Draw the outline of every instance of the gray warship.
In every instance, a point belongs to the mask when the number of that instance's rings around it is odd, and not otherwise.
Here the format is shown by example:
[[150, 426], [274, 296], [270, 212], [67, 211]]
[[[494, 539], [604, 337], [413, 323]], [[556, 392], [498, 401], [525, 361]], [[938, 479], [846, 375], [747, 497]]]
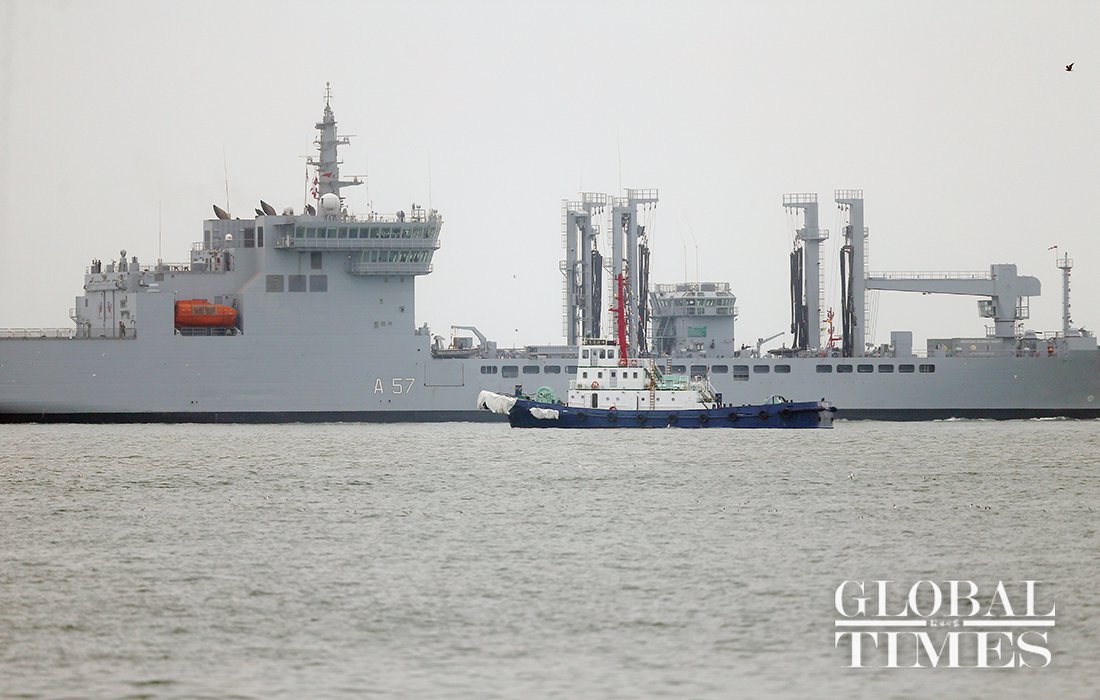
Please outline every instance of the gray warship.
[[[763, 351], [767, 339], [739, 345], [735, 342], [736, 299], [728, 282], [650, 284], [648, 235], [638, 213], [658, 202], [655, 189], [627, 189], [622, 197], [590, 192], [562, 203], [564, 345], [502, 349], [471, 326], [453, 326], [450, 340], [415, 322], [416, 277], [431, 273], [443, 223], [441, 213], [417, 205], [390, 215], [352, 213], [342, 192], [361, 181], [341, 178], [337, 150], [350, 141], [339, 134], [327, 91], [318, 137], [312, 202], [298, 213], [261, 202], [254, 218], [234, 218], [217, 206], [186, 262], [145, 265], [123, 251], [112, 261], [93, 260], [71, 313], [71, 329], [0, 329], [0, 422], [232, 422], [493, 420], [492, 414], [474, 408], [479, 391], [512, 392], [518, 384], [565, 396], [576, 373], [577, 349], [585, 339], [602, 336], [608, 284], [621, 273], [628, 280], [627, 319], [630, 350], [660, 362], [667, 373], [707, 378], [729, 403], [753, 404], [774, 393], [805, 401], [826, 398], [838, 407], [837, 418], [902, 420], [952, 418], [1099, 417], [1100, 355], [1094, 335], [1073, 325], [1069, 313], [1070, 258], [1062, 257], [1063, 321], [1060, 332], [1026, 330], [1029, 298], [1041, 292], [1038, 279], [1018, 274], [1015, 264], [992, 264], [987, 273], [867, 273], [862, 191], [836, 190], [834, 201], [848, 212], [841, 255], [842, 295], [838, 330], [822, 296], [822, 243], [829, 234], [818, 227], [816, 194], [786, 194], [782, 204], [802, 216], [790, 260], [792, 301], [791, 346]], [[980, 337], [930, 339], [924, 349], [914, 349], [911, 331], [892, 331], [889, 344], [866, 343], [868, 289], [978, 296], [979, 314], [993, 322]], [[611, 246], [605, 259], [600, 242]]]

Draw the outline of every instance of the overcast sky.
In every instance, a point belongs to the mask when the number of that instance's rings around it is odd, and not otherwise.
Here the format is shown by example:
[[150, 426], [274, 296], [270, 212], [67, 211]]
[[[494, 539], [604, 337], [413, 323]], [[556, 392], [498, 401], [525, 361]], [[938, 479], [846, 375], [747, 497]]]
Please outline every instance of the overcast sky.
[[[1100, 3], [1092, 2], [337, 2], [75, 2], [0, 0], [0, 327], [65, 327], [89, 260], [115, 258], [122, 247], [146, 263], [184, 261], [214, 203], [225, 206], [226, 170], [233, 215], [249, 216], [260, 199], [301, 210], [304, 170], [328, 80], [341, 132], [357, 135], [343, 152], [345, 174], [367, 174], [370, 186], [346, 190], [351, 210], [389, 212], [428, 202], [446, 218], [433, 274], [419, 279], [416, 320], [447, 336], [451, 324], [476, 325], [502, 345], [562, 342], [560, 206], [580, 190], [619, 193], [621, 187], [658, 187], [662, 203], [647, 218], [652, 234], [654, 282], [728, 280], [739, 299], [738, 343], [789, 328], [788, 254], [797, 220], [780, 207], [783, 193], [818, 192], [822, 225], [834, 234], [826, 247], [826, 303], [838, 306], [836, 253], [842, 220], [831, 202], [835, 188], [864, 189], [872, 270], [980, 270], [1009, 261], [1042, 280], [1043, 297], [1032, 299], [1030, 328], [1059, 329], [1061, 282], [1049, 246], [1058, 245], [1074, 257], [1074, 320], [1087, 328], [1100, 327], [1100, 255], [1094, 211], [1100, 164]], [[918, 337], [985, 334], [973, 298], [880, 293], [873, 340], [886, 342], [892, 329], [913, 329]]]

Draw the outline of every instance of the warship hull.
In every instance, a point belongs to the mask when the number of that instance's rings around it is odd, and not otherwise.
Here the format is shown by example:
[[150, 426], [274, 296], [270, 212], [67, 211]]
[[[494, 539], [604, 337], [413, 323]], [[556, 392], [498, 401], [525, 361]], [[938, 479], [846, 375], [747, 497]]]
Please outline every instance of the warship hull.
[[[120, 339], [29, 339], [0, 341], [0, 422], [171, 422], [484, 421], [490, 417], [472, 408], [480, 389], [508, 393], [519, 383], [529, 388], [546, 386], [560, 396], [566, 394], [576, 361], [550, 358], [508, 359], [432, 359], [428, 337], [410, 335], [404, 352], [395, 354], [364, 338], [323, 344], [356, 348], [355, 352], [328, 352], [303, 338], [296, 343], [241, 335], [229, 337], [183, 337], [167, 329], [163, 337]], [[771, 393], [809, 399], [826, 398], [838, 407], [836, 419], [921, 420], [955, 418], [1013, 419], [1047, 417], [1100, 418], [1100, 355], [1082, 350], [1059, 357], [925, 358], [799, 358], [743, 361], [739, 358], [689, 358], [691, 373], [707, 374], [727, 403], [754, 403]], [[902, 365], [914, 365], [914, 372], [898, 372]], [[837, 372], [845, 364], [854, 371]]]
[[[535, 347], [501, 350], [478, 333], [481, 344], [443, 347], [443, 339], [416, 325], [415, 279], [431, 272], [443, 220], [437, 211], [413, 204], [408, 213], [351, 215], [341, 190], [364, 182], [340, 177], [337, 147], [343, 145], [327, 96], [319, 132], [312, 202], [299, 213], [261, 202], [255, 218], [241, 219], [216, 206], [187, 262], [142, 265], [123, 250], [114, 261], [92, 260], [70, 314], [76, 328], [62, 331], [0, 329], [0, 422], [58, 421], [105, 422], [478, 421], [492, 417], [473, 408], [480, 390], [515, 394], [517, 384], [566, 396], [576, 371], [578, 340], [599, 330], [601, 256], [595, 248], [595, 214], [606, 206], [615, 222], [627, 222], [625, 243], [615, 238], [610, 269], [629, 269], [630, 309], [623, 311], [631, 347], [652, 348], [668, 374], [707, 378], [728, 404], [754, 404], [775, 393], [803, 401], [825, 398], [839, 408], [836, 418], [902, 420], [969, 418], [1100, 417], [1100, 353], [1094, 336], [1071, 329], [1068, 316], [1069, 260], [1063, 262], [1066, 313], [1063, 333], [1043, 338], [1014, 335], [1021, 295], [1039, 292], [1037, 280], [1015, 276], [1015, 266], [993, 266], [989, 275], [965, 279], [865, 278], [880, 289], [949, 291], [995, 295], [982, 312], [995, 318], [997, 341], [954, 339], [914, 354], [906, 343], [894, 343], [874, 357], [840, 357], [832, 347], [795, 357], [760, 357], [761, 351], [733, 350], [735, 299], [724, 285], [648, 295], [636, 270], [648, 271], [648, 250], [638, 208], [657, 203], [657, 190], [628, 190], [624, 199], [585, 194], [581, 203], [564, 207], [563, 219], [568, 269], [584, 274], [567, 276], [568, 341], [555, 352]], [[851, 230], [862, 231], [862, 194], [839, 190], [837, 201], [853, 209]], [[656, 343], [642, 341], [641, 305], [651, 297]], [[783, 203], [812, 209], [816, 220], [816, 197], [798, 196]], [[816, 245], [824, 236], [811, 231], [804, 238]], [[200, 311], [226, 313], [194, 319], [197, 304]], [[684, 317], [666, 316], [683, 308]]]

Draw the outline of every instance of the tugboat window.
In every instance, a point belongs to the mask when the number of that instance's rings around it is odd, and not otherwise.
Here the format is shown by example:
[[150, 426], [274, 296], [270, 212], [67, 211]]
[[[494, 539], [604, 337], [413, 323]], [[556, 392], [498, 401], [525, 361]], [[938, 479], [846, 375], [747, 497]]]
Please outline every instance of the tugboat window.
[[598, 394], [596, 393], [592, 393], [591, 396], [591, 407], [594, 408], [598, 408]]

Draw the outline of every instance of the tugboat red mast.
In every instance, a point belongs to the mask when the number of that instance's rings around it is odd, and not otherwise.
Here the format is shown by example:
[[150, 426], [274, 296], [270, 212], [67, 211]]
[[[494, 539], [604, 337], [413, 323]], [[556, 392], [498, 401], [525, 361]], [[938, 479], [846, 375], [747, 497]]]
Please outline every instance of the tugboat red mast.
[[617, 326], [617, 334], [619, 350], [618, 366], [623, 367], [628, 366], [628, 350], [625, 291], [626, 279], [622, 273], [619, 273], [616, 278], [617, 284], [617, 306], [610, 308], [616, 314]]

